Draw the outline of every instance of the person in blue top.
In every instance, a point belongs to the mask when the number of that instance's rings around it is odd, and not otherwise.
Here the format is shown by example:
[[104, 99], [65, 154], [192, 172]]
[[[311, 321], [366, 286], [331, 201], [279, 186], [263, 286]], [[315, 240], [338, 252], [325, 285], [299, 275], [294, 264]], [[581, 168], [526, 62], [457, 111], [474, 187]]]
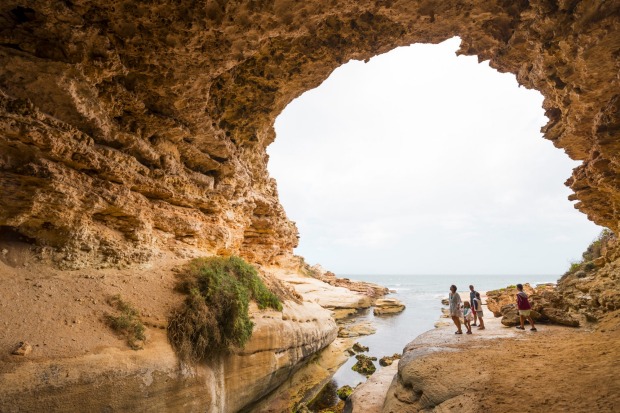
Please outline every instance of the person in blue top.
[[473, 285], [469, 285], [470, 293], [470, 302], [472, 306], [473, 321], [472, 326], [477, 326], [477, 317], [476, 308], [474, 304], [474, 300], [476, 297], [476, 292]]

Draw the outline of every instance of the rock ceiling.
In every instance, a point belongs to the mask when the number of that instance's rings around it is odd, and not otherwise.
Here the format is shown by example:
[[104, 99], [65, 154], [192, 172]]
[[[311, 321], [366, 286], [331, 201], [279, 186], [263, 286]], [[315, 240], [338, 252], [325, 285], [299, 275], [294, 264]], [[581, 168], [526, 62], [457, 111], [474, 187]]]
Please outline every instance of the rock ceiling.
[[545, 97], [544, 106], [549, 122], [543, 129], [545, 137], [582, 164], [568, 181], [577, 207], [596, 223], [618, 230], [620, 202], [620, 78], [620, 3], [612, 1], [538, 0], [432, 1], [428, 0], [316, 1], [134, 0], [85, 1], [5, 0], [0, 7], [0, 221], [3, 231], [37, 244], [41, 255], [70, 266], [147, 262], [158, 251], [193, 247], [214, 253], [237, 253], [257, 262], [270, 262], [291, 252], [297, 241], [297, 231], [279, 204], [275, 181], [268, 176], [266, 147], [274, 138], [274, 119], [292, 99], [321, 83], [336, 68], [351, 59], [364, 60], [402, 45], [439, 42], [454, 36], [462, 37], [461, 54], [476, 55], [501, 72], [513, 72], [523, 86], [539, 90]]

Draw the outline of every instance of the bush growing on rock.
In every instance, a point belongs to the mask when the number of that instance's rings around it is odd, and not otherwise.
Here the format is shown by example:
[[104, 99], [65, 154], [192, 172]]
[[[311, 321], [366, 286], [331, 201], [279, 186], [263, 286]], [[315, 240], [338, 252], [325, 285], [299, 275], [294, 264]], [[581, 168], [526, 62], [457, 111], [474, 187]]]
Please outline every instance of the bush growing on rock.
[[126, 337], [127, 343], [133, 350], [142, 349], [145, 338], [145, 328], [139, 317], [137, 310], [128, 303], [126, 302], [118, 294], [111, 297], [109, 297], [107, 301], [109, 305], [120, 311], [119, 315], [106, 314], [105, 317], [107, 324], [116, 332]]
[[249, 316], [249, 301], [255, 300], [260, 309], [269, 307], [281, 311], [282, 307], [281, 300], [264, 285], [255, 268], [240, 258], [234, 257], [214, 257], [195, 259], [185, 269], [176, 288], [187, 295], [184, 304], [170, 315], [168, 326], [168, 338], [181, 358], [192, 360], [204, 360], [216, 355], [227, 352], [236, 347], [243, 347], [251, 336], [254, 325]]
[[[582, 259], [580, 261], [572, 262], [568, 271], [564, 274], [563, 278], [579, 272], [591, 272], [597, 268], [595, 261], [603, 257], [608, 243], [615, 238], [614, 233], [608, 229], [603, 229], [599, 235], [588, 247], [582, 255]], [[582, 278], [584, 274], [579, 277]]]

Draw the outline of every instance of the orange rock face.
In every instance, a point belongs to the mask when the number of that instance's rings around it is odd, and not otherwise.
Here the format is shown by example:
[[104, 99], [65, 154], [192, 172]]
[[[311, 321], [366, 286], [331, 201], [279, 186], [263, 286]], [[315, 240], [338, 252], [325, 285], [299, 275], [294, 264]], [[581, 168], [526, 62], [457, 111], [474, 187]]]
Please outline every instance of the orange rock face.
[[216, 0], [92, 1], [5, 0], [0, 7], [0, 224], [3, 232], [27, 239], [39, 247], [41, 255], [66, 266], [104, 265], [147, 261], [159, 251], [192, 248], [213, 253], [238, 253], [255, 262], [273, 262], [297, 245], [297, 231], [280, 206], [275, 181], [268, 176], [266, 147], [274, 138], [273, 120], [291, 100], [322, 82], [335, 68], [351, 59], [366, 59], [402, 45], [423, 42], [436, 43], [457, 35], [463, 39], [460, 53], [478, 56], [500, 71], [515, 73], [520, 84], [543, 92], [548, 120], [544, 136], [575, 159], [584, 161], [568, 181], [578, 208], [599, 224], [618, 230], [620, 149], [618, 145], [620, 91], [618, 79], [620, 3], [611, 1], [415, 1], [296, 1], [290, 0], [225, 2]]

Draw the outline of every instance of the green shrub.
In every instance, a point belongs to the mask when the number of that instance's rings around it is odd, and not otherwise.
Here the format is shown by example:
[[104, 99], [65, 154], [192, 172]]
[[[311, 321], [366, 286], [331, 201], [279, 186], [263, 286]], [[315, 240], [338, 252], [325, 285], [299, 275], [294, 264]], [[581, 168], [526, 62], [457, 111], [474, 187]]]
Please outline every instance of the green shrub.
[[184, 270], [176, 289], [188, 295], [183, 305], [171, 314], [168, 325], [168, 337], [176, 351], [183, 359], [196, 360], [204, 360], [216, 355], [227, 352], [236, 347], [243, 347], [251, 336], [254, 325], [249, 317], [249, 303], [251, 299], [255, 300], [260, 309], [268, 307], [281, 311], [282, 305], [278, 297], [264, 285], [255, 268], [240, 258], [234, 257], [214, 257], [195, 259]]
[[572, 262], [569, 269], [564, 275], [565, 276], [576, 273], [578, 270], [590, 271], [594, 270], [597, 266], [592, 262], [603, 255], [603, 249], [611, 239], [615, 237], [614, 233], [608, 229], [603, 229], [596, 239], [591, 243], [583, 254], [581, 260]]
[[121, 299], [119, 294], [109, 297], [107, 301], [109, 305], [120, 311], [120, 315], [115, 316], [110, 314], [105, 314], [106, 321], [109, 326], [118, 333], [123, 335], [126, 337], [128, 345], [135, 350], [142, 349], [145, 338], [145, 328], [139, 317], [138, 311], [129, 304]]

